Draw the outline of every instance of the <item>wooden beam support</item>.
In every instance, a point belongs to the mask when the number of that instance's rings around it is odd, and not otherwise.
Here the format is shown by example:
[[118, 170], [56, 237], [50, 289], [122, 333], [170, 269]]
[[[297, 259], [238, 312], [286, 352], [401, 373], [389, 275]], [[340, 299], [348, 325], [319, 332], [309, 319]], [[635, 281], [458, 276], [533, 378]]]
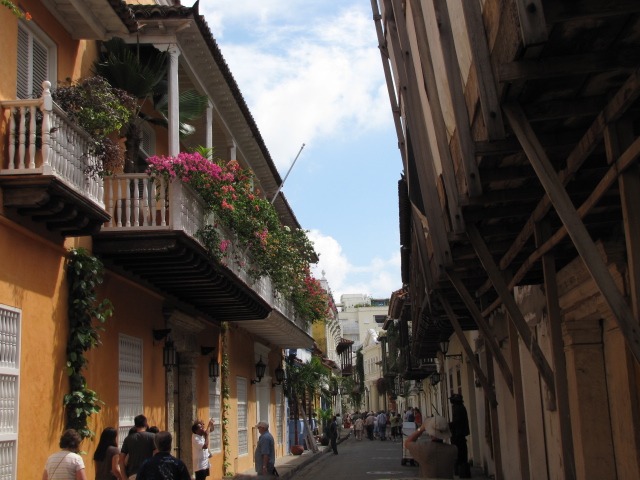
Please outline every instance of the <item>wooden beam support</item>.
[[421, 2], [417, 0], [411, 0], [411, 7], [414, 11], [415, 33], [418, 45], [421, 69], [416, 67], [416, 72], [420, 74], [419, 83], [425, 84], [421, 92], [421, 100], [428, 110], [425, 121], [432, 128], [443, 171], [441, 177], [444, 184], [447, 198], [450, 221], [454, 232], [464, 232], [464, 224], [461, 209], [459, 203], [459, 194], [453, 160], [451, 154], [448, 135], [441, 104], [439, 100], [440, 96], [438, 82], [435, 74], [430, 45], [428, 41], [422, 10]]
[[481, 194], [482, 190], [479, 172], [475, 156], [473, 139], [471, 131], [469, 114], [466, 107], [466, 102], [462, 86], [462, 78], [456, 52], [455, 44], [446, 0], [434, 0], [430, 2], [423, 2], [424, 7], [432, 6], [434, 14], [437, 20], [441, 51], [445, 67], [445, 73], [447, 80], [448, 93], [451, 99], [456, 127], [456, 138], [459, 143], [460, 155], [460, 162], [462, 166], [467, 189], [467, 194], [472, 197]]
[[495, 358], [497, 362], [508, 388], [512, 396], [514, 394], [513, 377], [509, 366], [506, 361], [494, 336], [490, 326], [481, 313], [472, 297], [458, 276], [451, 270], [447, 268], [446, 274], [452, 284], [465, 304], [469, 312], [474, 319], [485, 339], [485, 341]]
[[[634, 141], [610, 167], [606, 174], [602, 176], [601, 180], [577, 211], [580, 218], [584, 218], [607, 192], [616, 181], [621, 173], [623, 173], [637, 163], [640, 158], [640, 136], [634, 140]], [[540, 258], [563, 240], [568, 235], [566, 227], [562, 226], [533, 252], [530, 255], [520, 266], [509, 283], [510, 290], [522, 280], [526, 274]], [[482, 312], [485, 317], [500, 304], [500, 300], [496, 300]], [[480, 294], [487, 291], [484, 287], [479, 290]]]
[[[621, 117], [640, 95], [640, 68], [636, 70], [608, 103], [584, 134], [567, 159], [567, 167], [560, 172], [559, 176], [564, 186], [570, 180], [595, 148], [601, 139], [607, 124]], [[533, 233], [535, 223], [542, 220], [551, 207], [550, 199], [545, 195], [540, 201], [509, 250], [503, 256], [499, 263], [501, 270], [506, 270]]]
[[402, 159], [403, 164], [407, 169], [406, 159], [405, 140], [402, 125], [400, 111], [396, 94], [390, 62], [390, 54], [388, 50], [381, 23], [381, 15], [378, 8], [378, 0], [371, 0], [373, 16], [375, 26], [378, 40], [378, 46], [380, 53], [389, 97], [394, 121], [394, 125], [398, 141], [398, 145]]
[[616, 286], [606, 265], [579, 216], [559, 177], [538, 141], [521, 108], [516, 104], [510, 104], [503, 107], [512, 128], [523, 147], [557, 213], [564, 225], [586, 267], [611, 310], [635, 358], [636, 362], [640, 362], [640, 330], [638, 322], [623, 296]]
[[[412, 148], [415, 158], [411, 158], [407, 154], [407, 162], [414, 160], [423, 203], [427, 212], [430, 239], [433, 247], [434, 261], [439, 268], [444, 268], [452, 263], [452, 259], [447, 239], [442, 207], [438, 196], [436, 176], [431, 158], [433, 154], [431, 150], [423, 112], [421, 108], [418, 93], [417, 77], [408, 38], [401, 0], [384, 0], [386, 12], [394, 12], [387, 17], [395, 19], [395, 23], [391, 20], [387, 20], [388, 31], [395, 57], [397, 61], [400, 87], [406, 95], [401, 99], [406, 110], [407, 120], [407, 128], [411, 133]], [[404, 173], [408, 174], [412, 169], [407, 169]]]
[[640, 54], [636, 49], [621, 49], [614, 52], [584, 54], [569, 56], [550, 57], [534, 60], [522, 60], [501, 64], [498, 68], [498, 81], [503, 82], [510, 82], [526, 80], [537, 80], [561, 77], [622, 70], [631, 70], [638, 65]]
[[472, 58], [472, 66], [475, 70], [478, 83], [478, 93], [482, 115], [487, 132], [488, 139], [492, 141], [505, 138], [505, 132], [501, 109], [491, 62], [480, 2], [470, 1], [463, 1], [462, 5]]
[[514, 375], [514, 393], [518, 443], [518, 449], [520, 464], [521, 479], [526, 480], [530, 479], [529, 454], [527, 435], [527, 429], [522, 378], [522, 372], [520, 359], [519, 338], [513, 322], [507, 319], [509, 336], [510, 352], [512, 368]]
[[546, 42], [548, 37], [544, 12], [542, 5], [542, 0], [515, 0], [521, 29], [522, 41], [525, 47]]
[[[637, 426], [640, 422], [640, 394], [637, 382], [632, 382], [634, 378], [640, 378], [640, 364], [632, 362], [627, 352], [621, 352], [615, 343], [611, 348], [616, 351], [611, 354], [617, 358], [609, 358], [609, 362], [615, 366], [615, 371], [608, 377], [612, 379], [610, 389], [619, 389], [620, 385], [624, 386], [620, 394], [615, 394], [612, 403], [612, 426], [616, 450], [622, 451], [618, 465], [618, 474], [627, 478], [640, 478], [640, 457], [637, 453], [640, 443], [640, 432]], [[618, 181], [625, 237], [628, 285], [631, 308], [636, 317], [640, 316], [640, 167], [636, 165], [620, 173]], [[622, 150], [626, 148], [625, 154], [640, 138], [635, 138], [633, 117], [629, 115], [606, 128], [605, 141], [608, 162], [617, 164]], [[614, 342], [619, 332], [612, 332], [608, 342]]]
[[[495, 480], [503, 480], [504, 476], [502, 462], [502, 456], [500, 434], [497, 405], [495, 406], [488, 404], [490, 415], [491, 437], [491, 450], [495, 466]], [[494, 384], [494, 375], [493, 358], [490, 350], [485, 349], [485, 361], [487, 365], [487, 374], [489, 383]]]
[[513, 323], [539, 372], [549, 390], [555, 404], [555, 392], [554, 375], [552, 370], [537, 342], [533, 336], [531, 331], [526, 321], [511, 292], [510, 292], [501, 272], [492, 257], [476, 226], [468, 223], [467, 228], [468, 236], [482, 264], [502, 302], [508, 311], [510, 320]]
[[[542, 258], [546, 304], [552, 355], [554, 370], [556, 390], [556, 400], [560, 427], [559, 431], [560, 437], [559, 443], [562, 450], [562, 466], [565, 480], [574, 480], [576, 476], [570, 409], [566, 363], [562, 333], [562, 316], [559, 301], [555, 263], [555, 259], [551, 253], [546, 253]], [[549, 235], [548, 223], [537, 224], [535, 233], [536, 245], [539, 246], [545, 242]]]
[[601, 0], [581, 0], [578, 2], [570, 2], [572, 3], [553, 1], [546, 4], [545, 11], [548, 23], [563, 22], [580, 19], [599, 19], [603, 17], [618, 16], [629, 16], [635, 14], [640, 13], [640, 3], [636, 0], [617, 0], [614, 2], [604, 2]]
[[455, 313], [453, 309], [445, 297], [438, 291], [438, 298], [447, 315], [456, 334], [471, 364], [473, 369], [481, 384], [486, 397], [492, 406], [497, 406], [497, 401], [494, 389], [488, 380], [476, 358], [474, 353], [466, 338]]

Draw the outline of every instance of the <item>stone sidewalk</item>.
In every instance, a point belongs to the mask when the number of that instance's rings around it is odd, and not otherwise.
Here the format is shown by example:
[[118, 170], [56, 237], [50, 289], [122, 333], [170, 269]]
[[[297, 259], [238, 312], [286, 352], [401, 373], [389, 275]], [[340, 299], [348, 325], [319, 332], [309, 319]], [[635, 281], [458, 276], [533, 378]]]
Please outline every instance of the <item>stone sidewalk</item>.
[[[275, 466], [279, 474], [279, 478], [283, 480], [288, 480], [294, 478], [295, 473], [327, 455], [332, 453], [331, 446], [326, 446], [318, 445], [318, 452], [316, 453], [306, 449], [301, 455], [287, 455], [276, 459]], [[472, 478], [477, 479], [484, 479], [489, 480], [489, 477], [485, 476], [481, 468], [476, 467], [472, 467]], [[255, 470], [252, 469], [241, 473], [244, 475], [249, 475], [258, 478], [268, 478], [256, 476]], [[352, 436], [349, 434], [339, 439], [338, 444], [349, 440]], [[401, 480], [412, 480], [411, 478], [405, 477]]]

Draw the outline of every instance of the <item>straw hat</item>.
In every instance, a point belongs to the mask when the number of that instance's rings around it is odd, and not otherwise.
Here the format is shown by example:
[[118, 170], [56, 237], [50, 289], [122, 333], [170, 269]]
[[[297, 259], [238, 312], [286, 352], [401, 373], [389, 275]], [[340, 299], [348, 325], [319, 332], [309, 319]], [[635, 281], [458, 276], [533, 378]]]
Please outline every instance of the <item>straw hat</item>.
[[449, 439], [451, 436], [451, 434], [447, 420], [443, 417], [436, 414], [435, 416], [428, 418], [425, 423], [424, 431], [429, 435], [438, 439], [445, 440]]

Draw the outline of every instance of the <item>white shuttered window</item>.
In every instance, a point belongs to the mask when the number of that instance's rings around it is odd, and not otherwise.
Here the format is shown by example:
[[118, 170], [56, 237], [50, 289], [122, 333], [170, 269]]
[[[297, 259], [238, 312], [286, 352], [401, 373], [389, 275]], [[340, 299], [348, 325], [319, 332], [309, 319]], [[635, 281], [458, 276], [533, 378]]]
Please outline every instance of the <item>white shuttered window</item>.
[[18, 420], [20, 359], [20, 341], [21, 311], [4, 305], [0, 305], [0, 480], [11, 480], [17, 477], [16, 473]]
[[143, 351], [141, 339], [121, 334], [119, 337], [119, 412], [118, 441], [121, 446], [130, 428], [134, 426], [134, 418], [143, 412]]
[[238, 434], [238, 455], [245, 455], [249, 453], [248, 448], [248, 420], [247, 391], [247, 379], [245, 378], [237, 377], [237, 412]]
[[278, 387], [275, 392], [275, 396], [276, 420], [276, 444], [282, 444], [283, 434], [283, 392], [281, 387]]
[[40, 97], [42, 92], [42, 84], [43, 80], [49, 80], [54, 88], [56, 87], [56, 47], [49, 37], [31, 22], [27, 23], [20, 21], [18, 27], [18, 37], [17, 46], [18, 50], [17, 69], [17, 98], [23, 99]]
[[213, 432], [210, 432], [209, 437], [209, 449], [211, 453], [221, 452], [221, 433], [222, 429], [221, 420], [221, 406], [220, 383], [209, 377], [209, 416], [214, 419], [215, 424]]

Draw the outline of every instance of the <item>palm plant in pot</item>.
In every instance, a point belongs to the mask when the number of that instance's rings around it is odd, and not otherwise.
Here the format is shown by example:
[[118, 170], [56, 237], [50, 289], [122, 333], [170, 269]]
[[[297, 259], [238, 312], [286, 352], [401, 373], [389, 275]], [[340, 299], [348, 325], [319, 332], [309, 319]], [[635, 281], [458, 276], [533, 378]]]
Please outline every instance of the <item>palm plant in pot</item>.
[[[144, 122], [168, 128], [168, 84], [167, 80], [168, 56], [166, 52], [162, 52], [150, 45], [129, 46], [121, 38], [115, 37], [104, 44], [101, 57], [94, 65], [94, 70], [106, 79], [112, 86], [127, 92], [138, 100], [137, 112], [127, 124], [124, 130], [126, 150], [125, 173], [132, 173], [136, 171], [141, 142], [141, 127]], [[202, 116], [208, 105], [208, 99], [194, 90], [180, 91], [179, 97], [180, 135], [185, 136], [195, 132], [195, 127], [186, 123]]]
[[[310, 362], [306, 363], [299, 362], [294, 352], [287, 357], [287, 378], [285, 384], [285, 391], [287, 395], [291, 410], [294, 422], [294, 442], [291, 447], [292, 454], [300, 454], [303, 450], [303, 437], [301, 434], [299, 426], [302, 411], [300, 406], [310, 404], [309, 400], [316, 395], [321, 393], [320, 386], [325, 383], [328, 372], [317, 357], [313, 357]], [[309, 425], [311, 421], [310, 407], [304, 414], [308, 414], [309, 418], [304, 418], [305, 429], [309, 430]]]

